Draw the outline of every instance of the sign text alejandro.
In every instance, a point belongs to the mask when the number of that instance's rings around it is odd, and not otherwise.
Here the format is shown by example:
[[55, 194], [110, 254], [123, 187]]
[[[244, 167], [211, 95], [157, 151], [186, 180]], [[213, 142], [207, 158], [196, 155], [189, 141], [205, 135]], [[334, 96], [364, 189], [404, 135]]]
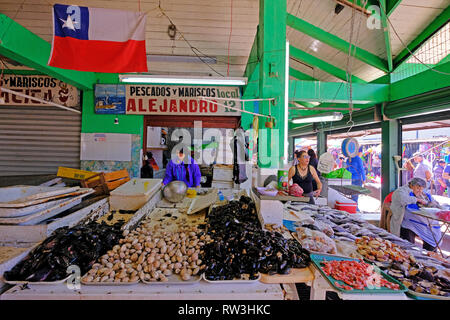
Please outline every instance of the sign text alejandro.
[[[95, 107], [96, 113], [109, 114], [135, 114], [148, 115], [152, 114], [161, 115], [192, 115], [215, 116], [239, 116], [241, 112], [230, 108], [242, 109], [239, 101], [231, 100], [226, 99], [236, 99], [240, 98], [240, 92], [238, 87], [187, 86], [138, 85], [96, 85], [95, 96]], [[209, 101], [201, 100], [199, 97], [205, 97]]]

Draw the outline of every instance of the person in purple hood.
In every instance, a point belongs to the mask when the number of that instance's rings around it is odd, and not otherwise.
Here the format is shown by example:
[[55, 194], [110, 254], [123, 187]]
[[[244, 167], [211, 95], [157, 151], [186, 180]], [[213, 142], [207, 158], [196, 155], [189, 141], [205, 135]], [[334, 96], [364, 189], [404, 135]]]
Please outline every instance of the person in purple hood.
[[184, 154], [183, 149], [178, 152], [178, 158], [170, 160], [168, 164], [167, 164], [165, 176], [162, 183], [164, 186], [174, 180], [181, 181], [185, 182], [189, 188], [194, 187], [196, 188], [200, 186], [201, 175], [199, 166], [194, 159]]

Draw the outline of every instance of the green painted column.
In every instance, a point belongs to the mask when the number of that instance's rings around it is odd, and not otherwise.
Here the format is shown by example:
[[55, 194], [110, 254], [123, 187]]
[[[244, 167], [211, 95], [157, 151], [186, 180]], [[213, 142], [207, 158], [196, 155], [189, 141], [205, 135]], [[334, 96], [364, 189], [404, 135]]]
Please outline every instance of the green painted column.
[[398, 186], [398, 171], [392, 156], [401, 155], [401, 134], [399, 122], [395, 120], [382, 121], [381, 127], [382, 129], [382, 166], [381, 170], [382, 178], [381, 201], [392, 191], [394, 191]]
[[[287, 149], [287, 125], [285, 117], [287, 111], [285, 103], [286, 67], [286, 1], [260, 0], [259, 12], [258, 53], [260, 58], [259, 73], [259, 92], [260, 98], [276, 98], [275, 102], [270, 105], [270, 113], [276, 120], [276, 124], [271, 130], [264, 127], [264, 120], [261, 118], [260, 128], [264, 129], [259, 136], [258, 165], [263, 168], [276, 168], [281, 166], [284, 160], [287, 160]], [[262, 102], [260, 111], [265, 114], [269, 114], [269, 101]]]
[[289, 137], [288, 138], [288, 160], [290, 163], [292, 158], [293, 160], [294, 144], [294, 138], [295, 137], [291, 136]]
[[325, 131], [321, 130], [320, 129], [317, 133], [317, 156], [319, 159], [320, 155], [321, 155], [327, 151], [327, 136]]

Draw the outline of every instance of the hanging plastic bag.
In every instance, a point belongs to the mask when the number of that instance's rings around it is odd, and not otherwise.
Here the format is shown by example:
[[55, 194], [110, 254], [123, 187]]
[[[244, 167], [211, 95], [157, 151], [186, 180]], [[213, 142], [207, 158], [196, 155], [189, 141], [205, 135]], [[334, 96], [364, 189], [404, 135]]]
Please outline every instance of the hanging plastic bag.
[[319, 172], [324, 173], [328, 173], [332, 171], [333, 169], [334, 163], [334, 159], [331, 153], [329, 152], [325, 152], [327, 153], [323, 153], [319, 158], [317, 169]]

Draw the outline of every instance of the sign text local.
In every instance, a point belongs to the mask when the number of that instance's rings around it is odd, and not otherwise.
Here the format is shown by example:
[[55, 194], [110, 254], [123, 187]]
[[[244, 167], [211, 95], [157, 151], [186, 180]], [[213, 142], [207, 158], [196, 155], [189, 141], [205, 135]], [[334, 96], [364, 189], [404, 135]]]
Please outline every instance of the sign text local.
[[[240, 116], [241, 102], [234, 100], [240, 98], [240, 92], [238, 87], [183, 86], [132, 85], [96, 85], [96, 113], [113, 113], [149, 115], [151, 114], [164, 115], [193, 115], [216, 116]], [[207, 100], [201, 100], [202, 97]]]
[[32, 97], [28, 98], [20, 96], [7, 92], [1, 92], [0, 97], [2, 98], [0, 101], [0, 105], [12, 105], [33, 106], [46, 105], [42, 102], [31, 99], [33, 97], [71, 107], [77, 106], [79, 102], [78, 92], [77, 88], [59, 80], [48, 76], [34, 75], [5, 75], [0, 81], [0, 86]]

